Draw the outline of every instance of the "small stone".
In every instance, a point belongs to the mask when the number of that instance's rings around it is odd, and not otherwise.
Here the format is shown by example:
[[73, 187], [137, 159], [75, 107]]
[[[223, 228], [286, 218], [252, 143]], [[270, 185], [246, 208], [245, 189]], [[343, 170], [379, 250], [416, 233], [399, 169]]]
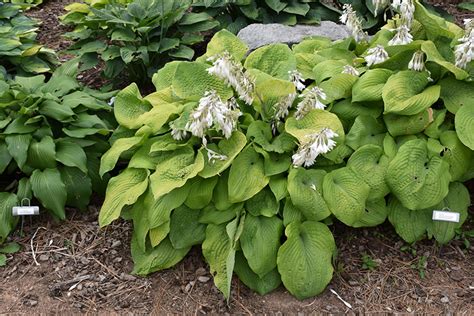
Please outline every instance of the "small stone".
[[353, 280], [349, 280], [349, 285], [354, 286], [358, 285], [359, 283], [357, 281]]
[[114, 259], [113, 262], [118, 263], [120, 263], [122, 261], [122, 257], [118, 257]]
[[199, 282], [204, 283], [208, 282], [210, 279], [209, 277], [203, 276], [199, 276], [197, 279]]
[[76, 287], [77, 290], [80, 291], [82, 290], [83, 286], [82, 284], [78, 284]]
[[449, 303], [449, 298], [447, 296], [443, 296], [440, 301], [445, 304]]
[[38, 303], [38, 301], [34, 300], [30, 300], [29, 303], [30, 306], [32, 307], [37, 305]]
[[120, 240], [115, 240], [112, 244], [111, 246], [112, 248], [116, 248], [118, 247], [122, 244]]
[[197, 269], [195, 273], [198, 276], [202, 276], [207, 274], [207, 272], [205, 268], [201, 267]]
[[42, 261], [47, 261], [49, 260], [49, 256], [45, 254], [42, 254], [39, 256], [39, 260]]

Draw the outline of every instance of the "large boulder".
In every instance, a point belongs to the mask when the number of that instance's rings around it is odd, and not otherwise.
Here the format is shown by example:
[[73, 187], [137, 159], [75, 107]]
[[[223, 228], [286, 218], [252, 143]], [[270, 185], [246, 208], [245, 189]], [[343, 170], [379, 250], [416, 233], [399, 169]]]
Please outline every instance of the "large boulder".
[[344, 25], [340, 25], [330, 21], [323, 21], [318, 25], [311, 26], [307, 25], [288, 26], [279, 24], [251, 24], [244, 28], [238, 33], [238, 37], [246, 43], [252, 51], [253, 50], [262, 46], [274, 43], [282, 43], [293, 44], [301, 42], [305, 38], [313, 36], [322, 36], [330, 38], [333, 40], [343, 39], [351, 36], [350, 32]]

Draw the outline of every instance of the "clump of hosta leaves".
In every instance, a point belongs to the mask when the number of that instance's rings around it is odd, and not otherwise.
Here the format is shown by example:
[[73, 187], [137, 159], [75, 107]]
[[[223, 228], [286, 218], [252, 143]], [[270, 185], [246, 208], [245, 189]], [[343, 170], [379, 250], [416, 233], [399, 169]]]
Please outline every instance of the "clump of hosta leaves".
[[111, 112], [112, 109], [108, 102], [115, 92], [106, 93], [81, 87], [75, 79], [78, 63], [73, 61], [65, 64], [54, 72], [51, 78], [46, 81], [43, 75], [28, 77], [17, 76], [10, 80], [0, 77], [0, 244], [15, 227], [19, 217], [12, 217], [12, 206], [29, 205], [25, 199], [31, 200], [31, 205], [39, 205], [41, 211], [45, 208], [54, 218], [65, 219], [65, 205], [85, 210], [92, 192], [104, 192], [107, 178], [102, 179], [98, 176], [100, 157], [109, 147], [106, 137], [114, 127], [115, 121]]
[[62, 19], [64, 23], [76, 25], [74, 31], [65, 35], [76, 42], [68, 50], [80, 56], [83, 70], [93, 67], [101, 61], [105, 62], [104, 75], [109, 78], [115, 78], [124, 71], [132, 80], [144, 82], [155, 73], [157, 69], [170, 60], [175, 59], [191, 60], [195, 54], [191, 46], [204, 40], [202, 32], [211, 30], [220, 24], [205, 12], [197, 14], [189, 11], [192, 0], [138, 0], [136, 1], [112, 1], [84, 3], [73, 3], [65, 8], [70, 11]]
[[8, 73], [12, 74], [17, 73], [21, 74], [30, 73], [40, 73], [49, 72], [57, 62], [56, 54], [51, 50], [44, 47], [36, 42], [38, 23], [22, 13], [22, 5], [13, 3], [0, 3], [0, 73]]
[[[349, 39], [333, 42], [325, 38], [312, 38], [290, 48], [282, 43], [261, 47], [247, 55], [247, 47], [228, 31], [218, 32], [209, 43], [206, 54], [194, 62], [170, 62], [152, 78], [157, 91], [143, 98], [134, 83], [117, 94], [114, 113], [120, 127], [113, 136], [111, 149], [102, 157], [100, 170], [102, 175], [113, 169], [119, 160], [128, 161], [128, 166], [109, 183], [98, 223], [104, 227], [120, 216], [133, 220], [134, 230], [131, 248], [137, 274], [144, 274], [171, 267], [181, 260], [193, 245], [200, 245], [219, 289], [229, 298], [232, 273], [236, 273], [247, 286], [263, 294], [283, 284], [296, 298], [310, 297], [323, 291], [333, 275], [332, 258], [337, 246], [328, 225], [336, 220], [352, 227], [378, 226], [388, 218], [402, 238], [411, 243], [426, 237], [433, 237], [440, 243], [448, 243], [467, 216], [470, 195], [462, 182], [473, 177], [474, 91], [470, 77], [472, 61], [463, 69], [456, 66], [455, 54], [456, 46], [467, 41], [465, 30], [430, 14], [415, 1], [414, 17], [410, 20], [412, 41], [404, 45], [389, 45], [396, 32], [391, 21], [369, 41]], [[459, 213], [460, 223], [431, 221], [433, 209]]]

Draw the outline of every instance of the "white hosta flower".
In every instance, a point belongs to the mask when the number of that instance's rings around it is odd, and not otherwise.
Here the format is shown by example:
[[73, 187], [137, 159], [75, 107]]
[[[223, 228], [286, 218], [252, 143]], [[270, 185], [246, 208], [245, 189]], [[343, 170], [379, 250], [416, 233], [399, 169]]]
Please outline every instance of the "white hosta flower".
[[350, 65], [345, 65], [343, 68], [343, 69], [342, 73], [347, 74], [349, 74], [355, 76], [359, 76], [360, 74], [360, 73], [357, 69]]
[[366, 63], [367, 61], [367, 66], [375, 65], [383, 62], [389, 58], [388, 53], [387, 53], [382, 45], [378, 45], [366, 51], [368, 52], [367, 56], [365, 58]]
[[387, 44], [391, 46], [396, 45], [403, 45], [411, 43], [413, 41], [413, 37], [410, 33], [410, 28], [406, 25], [401, 25], [401, 26], [395, 29], [396, 33], [392, 39]]
[[324, 128], [318, 133], [311, 134], [306, 136], [304, 141], [300, 145], [296, 153], [292, 156], [293, 164], [296, 167], [302, 166], [309, 167], [313, 165], [316, 159], [320, 154], [324, 154], [332, 150], [336, 146], [336, 142], [332, 139], [339, 135], [329, 128]]
[[226, 138], [230, 138], [231, 135], [236, 126], [238, 118], [242, 113], [237, 109], [235, 101], [223, 102], [218, 94], [214, 91], [207, 91], [204, 96], [199, 101], [198, 107], [192, 111], [189, 117], [189, 120], [186, 124], [185, 129], [190, 131], [195, 136], [203, 138], [206, 131], [213, 126], [215, 127], [217, 131], [221, 131]]
[[239, 96], [239, 98], [249, 105], [253, 102], [253, 98], [254, 84], [253, 80], [244, 73], [243, 67], [240, 62], [236, 62], [228, 52], [225, 52], [220, 55], [208, 58], [208, 60], [213, 62], [213, 66], [207, 69], [208, 73], [216, 76], [224, 81], [229, 86], [233, 87]]
[[299, 71], [295, 70], [294, 70], [287, 72], [289, 73], [290, 81], [292, 81], [298, 91], [300, 91], [304, 90], [306, 86], [304, 84], [304, 79]]
[[327, 97], [325, 93], [321, 88], [317, 87], [313, 87], [299, 96], [304, 99], [297, 104], [297, 110], [295, 114], [296, 119], [299, 120], [301, 119], [308, 113], [313, 109], [319, 109], [324, 110], [326, 106], [319, 100], [326, 100]]
[[297, 94], [296, 93], [292, 93], [280, 99], [274, 106], [275, 112], [274, 116], [274, 120], [278, 121], [288, 116], [289, 112], [289, 110], [291, 107], [296, 98]]
[[459, 39], [460, 44], [456, 45], [455, 50], [455, 64], [457, 67], [465, 69], [470, 62], [474, 59], [474, 23], [473, 19], [466, 19], [465, 22], [465, 28], [466, 26], [465, 35]]
[[228, 159], [228, 158], [226, 155], [220, 154], [217, 152], [212, 150], [207, 147], [205, 147], [207, 151], [207, 154], [208, 160], [211, 164], [215, 163], [216, 160], [224, 161]]
[[415, 6], [413, 0], [394, 0], [392, 3], [392, 7], [400, 12], [401, 22], [402, 25], [407, 25], [405, 26], [411, 27], [411, 26], [413, 22], [415, 10]]
[[409, 63], [408, 66], [409, 69], [412, 70], [420, 72], [424, 70], [425, 69], [424, 56], [425, 55], [424, 52], [420, 51], [418, 51], [413, 54], [412, 58]]
[[340, 17], [340, 21], [348, 27], [352, 34], [357, 43], [358, 42], [367, 41], [368, 35], [363, 30], [361, 21], [354, 10], [350, 4], [344, 4], [343, 9], [343, 13]]
[[184, 140], [188, 135], [187, 131], [179, 129], [176, 129], [172, 128], [171, 133], [172, 138], [178, 141]]

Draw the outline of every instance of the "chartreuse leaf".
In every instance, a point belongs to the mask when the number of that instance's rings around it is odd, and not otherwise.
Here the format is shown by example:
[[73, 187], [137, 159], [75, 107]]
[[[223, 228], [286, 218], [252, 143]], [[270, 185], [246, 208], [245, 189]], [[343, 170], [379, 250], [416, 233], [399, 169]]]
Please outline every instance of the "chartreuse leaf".
[[425, 130], [426, 127], [432, 122], [433, 118], [433, 111], [430, 107], [428, 109], [417, 114], [408, 116], [406, 115], [389, 114], [382, 116], [389, 132], [392, 136], [411, 135], [419, 133]]
[[332, 278], [333, 268], [331, 263], [333, 254], [336, 250], [335, 240], [327, 226], [321, 223], [312, 221], [307, 221], [303, 223], [293, 222], [286, 227], [285, 234], [288, 238], [278, 251], [277, 264], [283, 283], [290, 293], [299, 299], [315, 296], [323, 291]]
[[18, 243], [14, 242], [10, 242], [0, 247], [0, 253], [6, 254], [10, 254], [18, 252], [21, 248], [21, 247]]
[[463, 144], [472, 150], [474, 150], [474, 103], [470, 103], [463, 106], [457, 111], [455, 118], [455, 124], [456, 132], [459, 138]]
[[388, 218], [390, 222], [394, 227], [398, 235], [407, 242], [412, 243], [423, 238], [426, 232], [426, 229], [432, 220], [430, 212], [425, 212], [421, 210], [410, 210], [403, 206], [401, 202], [394, 197], [392, 197], [388, 204], [388, 212], [389, 210]]
[[251, 214], [255, 216], [259, 216], [260, 215], [268, 217], [272, 217], [279, 212], [279, 203], [269, 187], [266, 187], [246, 201], [245, 206], [246, 210]]
[[452, 131], [446, 131], [440, 135], [440, 141], [442, 145], [446, 148], [443, 152], [443, 159], [449, 163], [450, 167], [451, 181], [458, 181], [468, 172], [470, 165], [474, 158], [474, 152], [465, 146], [462, 143], [457, 136], [456, 132]]
[[114, 112], [117, 122], [121, 125], [130, 129], [136, 129], [141, 128], [142, 124], [138, 118], [143, 114], [149, 111], [152, 107], [150, 103], [142, 98], [138, 87], [134, 82], [118, 93], [115, 99], [114, 106]]
[[293, 136], [300, 142], [305, 140], [306, 135], [312, 134], [320, 132], [324, 128], [330, 128], [339, 135], [333, 139], [339, 144], [344, 143], [345, 136], [344, 131], [342, 124], [336, 115], [327, 111], [323, 110], [311, 110], [302, 120], [298, 120], [294, 117], [288, 118], [286, 122], [285, 127], [286, 132]]
[[190, 249], [190, 247], [181, 249], [175, 249], [168, 238], [164, 239], [159, 245], [150, 249], [144, 251], [139, 247], [135, 236], [133, 236], [131, 244], [131, 251], [134, 264], [133, 273], [139, 275], [146, 275], [153, 272], [169, 268], [173, 266], [183, 259]]
[[266, 294], [272, 291], [278, 287], [281, 283], [281, 279], [277, 269], [276, 268], [271, 271], [262, 277], [259, 277], [256, 273], [252, 271], [247, 260], [241, 251], [236, 253], [234, 270], [237, 275], [242, 282], [251, 289], [262, 295]]
[[59, 169], [61, 174], [61, 178], [65, 186], [67, 193], [67, 205], [73, 206], [78, 208], [82, 210], [86, 209], [89, 202], [92, 191], [92, 187], [91, 180], [88, 175], [77, 168], [71, 167], [63, 167]]
[[208, 205], [211, 201], [214, 189], [218, 181], [218, 177], [214, 177], [206, 179], [198, 177], [196, 177], [190, 180], [190, 190], [187, 198], [185, 202], [186, 206], [192, 209], [197, 209], [195, 210], [201, 209]]
[[61, 219], [65, 219], [65, 212], [64, 208], [67, 200], [67, 194], [66, 187], [61, 177], [60, 172], [56, 169], [46, 169], [42, 171], [36, 168], [31, 175], [30, 180], [31, 185], [34, 195], [42, 204], [46, 208], [52, 211], [54, 215]]
[[348, 167], [344, 167], [332, 171], [325, 176], [323, 184], [323, 193], [330, 210], [336, 217], [338, 219], [348, 226], [352, 226], [362, 218], [365, 214], [365, 205], [370, 193], [370, 186], [352, 169]]
[[233, 90], [224, 83], [224, 81], [215, 76], [209, 74], [207, 70], [210, 66], [208, 64], [196, 62], [182, 62], [177, 65], [176, 71], [172, 81], [173, 92], [180, 98], [192, 101], [197, 101], [204, 96], [205, 92], [215, 90], [223, 100], [226, 100], [233, 96]]
[[438, 82], [441, 87], [441, 92], [440, 97], [443, 101], [445, 106], [448, 111], [454, 114], [462, 107], [465, 105], [467, 106], [474, 103], [474, 82], [470, 82], [458, 80], [452, 77], [447, 77]]
[[12, 208], [18, 204], [18, 199], [16, 195], [12, 193], [4, 192], [0, 192], [0, 243], [4, 242], [6, 238], [16, 225], [18, 221], [18, 217], [13, 217], [12, 212]]
[[142, 136], [135, 136], [127, 138], [120, 138], [115, 141], [112, 145], [110, 149], [102, 155], [99, 174], [102, 176], [107, 172], [114, 168], [121, 154], [130, 149], [136, 146], [142, 142], [144, 138], [143, 134]]
[[145, 113], [141, 115], [138, 119], [142, 124], [150, 127], [153, 134], [158, 133], [168, 121], [171, 116], [178, 113], [182, 110], [182, 106], [178, 104], [174, 103], [162, 103], [158, 105], [153, 104], [149, 98], [144, 98], [147, 100], [154, 106], [150, 111]]
[[166, 65], [153, 75], [152, 80], [153, 84], [155, 87], [157, 92], [164, 89], [169, 87], [172, 85], [172, 81], [175, 75], [178, 65], [184, 61], [172, 61], [166, 64]]
[[456, 79], [460, 80], [464, 80], [469, 76], [467, 72], [455, 66], [453, 63], [446, 61], [437, 49], [435, 44], [430, 41], [425, 41], [421, 46], [421, 50], [427, 55], [426, 61], [430, 61], [435, 63], [443, 67], [455, 75]]
[[224, 29], [216, 33], [209, 42], [207, 46], [207, 50], [204, 56], [199, 58], [198, 61], [205, 61], [205, 59], [227, 52], [232, 55], [234, 59], [238, 61], [242, 60], [245, 56], [248, 50], [248, 46], [243, 42], [235, 35], [228, 31]]
[[254, 273], [256, 273], [260, 278], [264, 278], [269, 273], [276, 268], [277, 253], [280, 246], [280, 239], [283, 232], [283, 222], [276, 216], [271, 217], [247, 215], [245, 219], [245, 224], [240, 239], [240, 243], [243, 253], [247, 259], [249, 265]]
[[194, 245], [200, 244], [205, 238], [206, 225], [199, 223], [200, 211], [191, 209], [184, 205], [174, 210], [171, 216], [169, 237], [172, 244], [175, 249], [189, 248]]
[[440, 93], [440, 86], [437, 85], [426, 87], [429, 82], [426, 73], [408, 70], [404, 70], [392, 75], [387, 81], [383, 89], [382, 93], [385, 109], [385, 113], [393, 113], [403, 115], [413, 115], [421, 112], [431, 106], [439, 99]]
[[353, 149], [356, 150], [362, 146], [369, 144], [372, 144], [381, 146], [386, 133], [386, 129], [383, 123], [378, 119], [371, 116], [361, 115], [356, 118], [349, 132], [346, 136], [346, 144]]
[[224, 224], [219, 225], [209, 224], [206, 230], [206, 237], [202, 244], [202, 251], [204, 256], [210, 267], [210, 271], [214, 278], [214, 282], [216, 286], [224, 295], [228, 299], [230, 295], [231, 280], [235, 262], [235, 248], [233, 247], [231, 237], [228, 236], [226, 229], [226, 225]]
[[199, 172], [199, 176], [205, 178], [209, 178], [219, 174], [228, 168], [232, 163], [234, 159], [244, 147], [246, 144], [246, 138], [244, 134], [239, 131], [234, 131], [229, 139], [222, 139], [217, 145], [213, 144], [208, 144], [208, 148], [214, 151], [227, 157], [225, 160], [217, 160], [210, 162], [206, 152], [204, 155], [205, 150], [207, 149], [203, 149], [204, 163], [204, 168]]
[[171, 152], [164, 152], [159, 158], [155, 172], [150, 177], [150, 184], [155, 198], [158, 198], [170, 192], [174, 189], [183, 186], [187, 180], [196, 176], [204, 167], [204, 159], [202, 153], [199, 151], [195, 157], [194, 150], [190, 147], [183, 147]]
[[467, 188], [461, 182], [452, 182], [449, 187], [449, 194], [433, 209], [451, 212], [455, 212], [460, 214], [460, 219], [459, 223], [437, 221], [433, 221], [431, 225], [429, 225], [427, 229], [429, 234], [434, 236], [437, 241], [442, 244], [447, 243], [455, 237], [456, 229], [460, 228], [465, 221], [468, 215], [468, 209], [470, 205], [470, 194]]
[[264, 160], [255, 150], [251, 145], [240, 152], [238, 156], [234, 160], [230, 169], [228, 187], [229, 201], [233, 203], [244, 202], [262, 190], [269, 182], [269, 178], [265, 176], [264, 167]]
[[106, 192], [106, 197], [99, 214], [99, 225], [103, 227], [109, 224], [120, 216], [121, 211], [124, 206], [134, 204], [137, 200], [145, 191], [148, 187], [149, 180], [148, 179], [150, 172], [145, 169], [127, 168], [117, 176], [110, 179]]
[[333, 60], [329, 59], [331, 60], [326, 60], [317, 64], [313, 69], [316, 84], [319, 84], [325, 80], [330, 78], [338, 74], [341, 74], [344, 68], [344, 67], [347, 63], [343, 60]]
[[82, 147], [75, 143], [64, 140], [61, 140], [56, 143], [56, 160], [69, 167], [75, 167], [79, 168], [82, 172], [87, 173], [87, 157], [85, 152]]
[[352, 91], [352, 102], [373, 101], [377, 101], [382, 100], [382, 91], [384, 86], [388, 79], [392, 75], [392, 71], [385, 69], [380, 68], [376, 69], [371, 69], [364, 73], [354, 85]]
[[336, 114], [341, 121], [346, 131], [350, 129], [356, 118], [361, 115], [365, 115], [370, 116], [376, 118], [380, 116], [383, 111], [382, 107], [375, 104], [359, 103], [355, 103], [351, 102], [351, 99], [344, 99], [332, 105], [330, 111]]
[[325, 81], [320, 84], [320, 88], [326, 93], [327, 97], [324, 103], [329, 103], [341, 99], [350, 97], [352, 94], [352, 88], [354, 84], [358, 79], [359, 77], [348, 74], [340, 73], [335, 75], [331, 78]]
[[449, 171], [449, 164], [439, 156], [429, 157], [426, 141], [418, 139], [408, 141], [401, 146], [397, 154], [389, 164], [386, 177], [386, 181], [394, 196], [407, 208], [413, 210], [421, 209], [432, 206], [440, 202], [448, 194], [448, 186], [451, 179]]
[[308, 220], [320, 221], [328, 217], [331, 213], [327, 204], [323, 197], [323, 180], [327, 171], [321, 170], [298, 168], [292, 168], [289, 173], [288, 178], [288, 190], [292, 203], [304, 216]]
[[296, 145], [296, 140], [289, 134], [284, 132], [277, 136], [278, 137], [273, 137], [271, 128], [270, 124], [264, 122], [259, 120], [256, 120], [249, 125], [247, 132], [247, 137], [262, 147], [265, 151], [269, 152], [273, 152], [282, 153], [291, 151]]
[[381, 199], [387, 195], [390, 191], [385, 181], [386, 172], [389, 162], [389, 158], [385, 156], [382, 147], [374, 145], [364, 145], [354, 152], [347, 162], [347, 167], [351, 168], [354, 172], [368, 184], [370, 188], [370, 192], [368, 198], [370, 200], [377, 199]]
[[289, 71], [296, 69], [296, 59], [290, 48], [285, 44], [277, 43], [279, 44], [273, 44], [258, 48], [247, 56], [244, 65], [245, 69], [257, 69], [274, 77], [285, 80], [289, 80]]
[[381, 199], [368, 200], [366, 203], [366, 212], [358, 221], [353, 224], [353, 227], [371, 227], [376, 226], [382, 224], [386, 220], [388, 213], [388, 209], [386, 203], [385, 198], [379, 198]]

